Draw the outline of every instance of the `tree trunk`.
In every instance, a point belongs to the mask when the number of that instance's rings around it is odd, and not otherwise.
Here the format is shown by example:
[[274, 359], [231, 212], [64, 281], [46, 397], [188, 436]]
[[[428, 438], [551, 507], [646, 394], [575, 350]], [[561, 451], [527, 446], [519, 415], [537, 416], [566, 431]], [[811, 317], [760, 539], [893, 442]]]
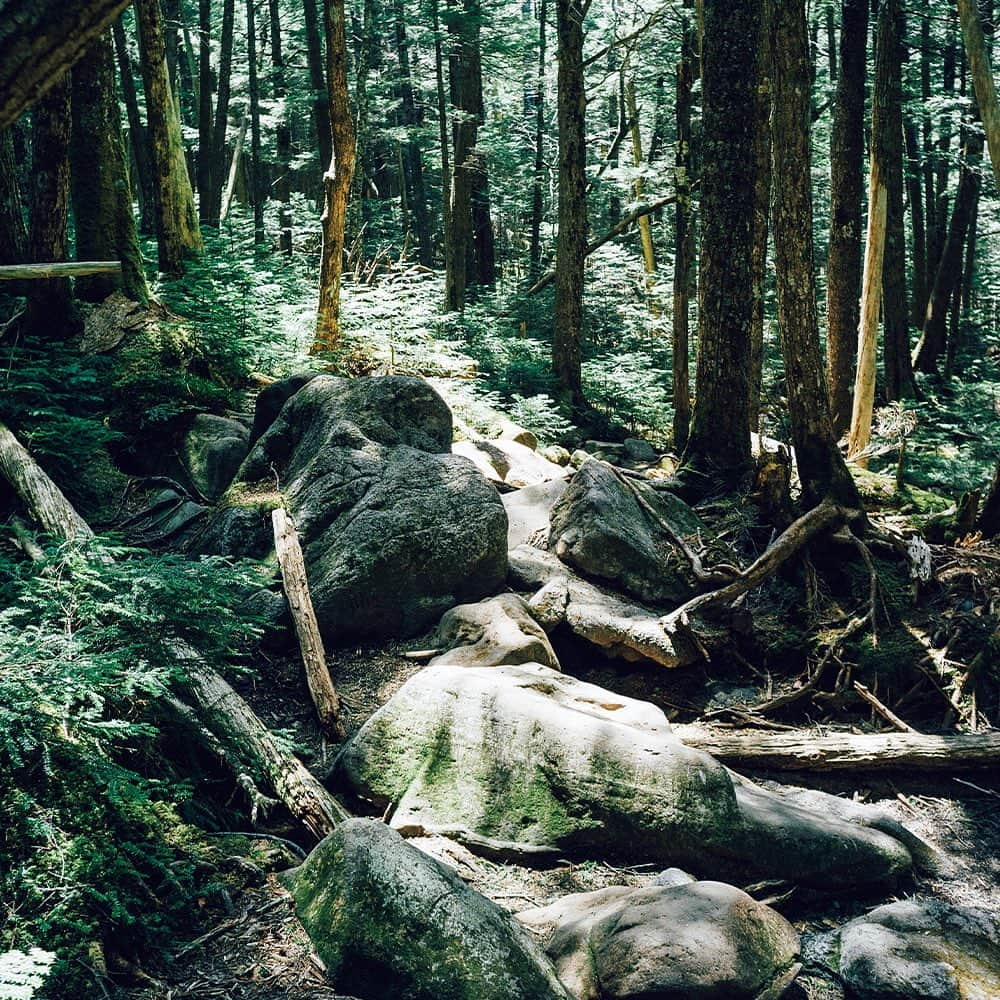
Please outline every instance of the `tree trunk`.
[[[361, 257], [365, 257], [366, 233], [371, 221], [371, 198], [380, 196], [375, 181], [373, 138], [370, 134], [368, 86], [373, 54], [377, 51], [378, 41], [375, 35], [375, 19], [374, 0], [362, 0], [363, 23], [359, 31], [354, 18], [352, 30], [356, 68], [354, 98], [357, 141], [356, 161], [349, 200], [346, 243], [351, 244], [358, 238]], [[401, 189], [401, 226], [405, 245], [409, 240], [407, 221], [405, 189]]]
[[127, 0], [19, 0], [3, 0], [0, 4], [0, 130], [6, 129], [51, 88], [61, 84], [63, 77], [84, 54], [94, 40], [102, 34], [128, 5]]
[[529, 281], [533, 283], [538, 278], [541, 267], [541, 229], [544, 207], [544, 193], [545, 163], [544, 158], [545, 140], [544, 90], [546, 66], [546, 0], [540, 0], [538, 14], [538, 53], [537, 76], [534, 82], [534, 155], [532, 193], [532, 205], [529, 256]]
[[147, 235], [155, 233], [155, 197], [153, 191], [152, 168], [150, 161], [150, 144], [147, 130], [141, 121], [132, 63], [122, 20], [114, 21], [113, 34], [121, 85], [129, 126], [129, 147], [134, 158], [136, 176], [131, 185], [133, 193], [138, 195], [140, 209], [139, 232]]
[[110, 33], [97, 40], [72, 71], [72, 100], [71, 189], [75, 227], [77, 258], [94, 260], [119, 259], [123, 265], [119, 275], [103, 275], [76, 279], [76, 293], [81, 299], [101, 301], [118, 288], [133, 300], [145, 303], [149, 297], [138, 240], [121, 129], [121, 118], [115, 83], [114, 56]]
[[838, 448], [832, 426], [819, 341], [813, 248], [813, 225], [809, 129], [811, 119], [809, 45], [804, 0], [766, 0], [770, 23], [773, 91], [772, 139], [773, 145], [775, 266], [779, 321], [796, 464], [806, 506], [814, 506], [828, 497], [849, 508], [862, 508], [853, 479]]
[[[629, 79], [625, 87], [625, 98], [626, 112], [629, 118], [633, 155], [633, 166], [638, 170], [643, 164], [641, 133], [635, 94], [634, 79]], [[648, 276], [654, 274], [656, 270], [655, 250], [653, 245], [652, 232], [649, 215], [640, 218], [637, 223], [640, 235], [645, 270]], [[637, 175], [634, 185], [635, 201], [642, 203], [644, 191], [642, 177]]]
[[958, 0], [958, 9], [966, 53], [971, 71], [975, 95], [985, 132], [995, 178], [1000, 186], [1000, 114], [989, 55], [975, 0]]
[[985, 538], [993, 538], [1000, 534], [1000, 462], [998, 462], [993, 477], [991, 485], [981, 511], [977, 527]]
[[0, 130], [0, 264], [18, 263], [26, 260], [28, 253], [28, 234], [23, 212], [24, 200], [20, 185], [11, 129]]
[[983, 767], [997, 767], [1000, 762], [1000, 733], [929, 735], [914, 733], [858, 734], [847, 733], [773, 732], [713, 730], [694, 725], [674, 726], [673, 732], [686, 746], [708, 753], [725, 763], [742, 768], [797, 771], [853, 771], [865, 773], [876, 770], [925, 771], [949, 771]]
[[328, 170], [332, 156], [332, 129], [330, 117], [330, 104], [324, 70], [320, 24], [315, 0], [303, 0], [303, 7], [306, 33], [307, 53], [310, 81], [313, 92], [313, 113], [318, 140], [318, 146], [322, 175]]
[[867, 449], [870, 439], [875, 390], [879, 314], [882, 295], [882, 281], [888, 212], [888, 177], [890, 166], [886, 161], [886, 115], [892, 89], [892, 65], [894, 58], [894, 23], [899, 0], [882, 0], [877, 27], [875, 74], [872, 101], [872, 139], [870, 159], [869, 210], [862, 291], [857, 363], [848, 451], [850, 456], [855, 456]]
[[758, 75], [754, 112], [756, 123], [754, 142], [754, 156], [756, 173], [754, 193], [752, 266], [753, 302], [750, 338], [750, 430], [756, 433], [760, 432], [760, 415], [763, 362], [763, 352], [768, 243], [772, 180], [772, 143], [771, 120], [772, 105], [769, 26], [762, 23]]
[[836, 83], [838, 79], [838, 72], [837, 49], [835, 4], [832, 0], [828, 0], [826, 7], [827, 58], [830, 82]]
[[213, 221], [208, 212], [211, 206], [212, 166], [214, 143], [212, 134], [213, 120], [212, 96], [213, 92], [213, 77], [211, 63], [211, 0], [199, 0], [199, 66], [198, 117], [199, 137], [197, 159], [197, 184], [199, 196], [199, 217], [201, 225], [210, 225]]
[[916, 128], [911, 116], [905, 116], [904, 121], [904, 136], [907, 160], [906, 179], [907, 200], [909, 204], [913, 249], [912, 290], [910, 315], [912, 325], [920, 329], [926, 311], [927, 297], [926, 275], [927, 269], [926, 226], [920, 176], [921, 151], [918, 141]]
[[407, 138], [402, 144], [404, 179], [409, 204], [413, 214], [418, 257], [421, 264], [430, 268], [433, 262], [433, 245], [431, 235], [420, 147], [413, 134], [422, 124], [421, 116], [416, 105], [411, 74], [409, 49], [403, 0], [394, 0], [393, 7], [396, 48], [400, 69], [400, 121], [407, 131]]
[[939, 253], [939, 246], [936, 228], [936, 218], [934, 188], [935, 173], [932, 155], [933, 138], [932, 119], [928, 109], [931, 97], [930, 75], [931, 71], [931, 51], [930, 18], [921, 17], [920, 87], [922, 114], [921, 136], [923, 155], [922, 181], [924, 190], [925, 250], [925, 274], [924, 279], [925, 295], [923, 309], [917, 316], [916, 326], [921, 329], [926, 312], [927, 299], [932, 285]]
[[690, 10], [684, 12], [680, 58], [676, 68], [676, 140], [674, 180], [677, 199], [675, 211], [675, 246], [672, 315], [672, 366], [673, 448], [679, 453], [683, 452], [688, 439], [691, 413], [689, 381], [689, 305], [693, 251], [693, 225], [691, 195], [691, 111], [694, 74], [694, 30]]
[[287, 256], [291, 256], [293, 249], [293, 227], [290, 201], [291, 193], [291, 135], [286, 98], [285, 66], [282, 45], [279, 0], [270, 0], [271, 51], [273, 78], [273, 95], [278, 106], [278, 120], [276, 128], [277, 166], [278, 175], [275, 180], [273, 190], [279, 204], [280, 222], [279, 249]]
[[202, 241], [181, 139], [181, 125], [168, 78], [161, 12], [158, 0], [136, 0], [135, 5], [141, 52], [152, 163], [154, 171], [154, 194], [156, 211], [159, 269], [165, 275], [180, 276], [184, 271], [184, 257], [189, 252], [201, 252]]
[[939, 134], [934, 173], [934, 239], [928, 264], [929, 285], [932, 289], [947, 240], [952, 126], [953, 115], [952, 104], [955, 91], [956, 73], [956, 47], [954, 23], [950, 20], [943, 48], [942, 89], [939, 95], [947, 105], [939, 117]]
[[891, 13], [890, 34], [886, 43], [889, 48], [889, 89], [882, 123], [884, 130], [879, 140], [883, 144], [887, 191], [887, 229], [882, 281], [883, 347], [886, 398], [890, 401], [916, 397], [916, 387], [912, 369], [905, 273], [906, 261], [906, 245], [904, 231], [904, 158], [903, 154], [902, 75], [905, 22], [901, 7], [894, 2]]
[[251, 146], [251, 170], [250, 199], [253, 207], [254, 223], [254, 245], [261, 245], [265, 240], [264, 220], [264, 207], [265, 195], [263, 179], [263, 168], [261, 147], [260, 98], [257, 58], [257, 38], [254, 0], [246, 0], [247, 45], [248, 49], [248, 95], [250, 114]]
[[246, 133], [249, 123], [249, 116], [244, 116], [235, 141], [227, 175], [227, 179], [220, 208], [220, 222], [225, 221], [229, 213], [234, 197], [242, 161]]
[[450, 149], [448, 129], [447, 102], [445, 92], [443, 63], [442, 40], [439, 19], [438, 0], [431, 0], [433, 22], [435, 59], [435, 74], [441, 168], [442, 214], [442, 229], [446, 260], [451, 236], [450, 204], [451, 186]]
[[355, 134], [348, 87], [345, 13], [343, 0], [325, 0], [325, 21], [328, 94], [332, 133], [332, 158], [324, 178], [325, 208], [322, 221], [323, 239], [318, 313], [314, 341], [310, 352], [316, 354], [338, 348], [343, 340], [339, 320], [341, 278], [343, 269], [344, 239], [348, 198], [355, 164]]
[[213, 125], [211, 130], [212, 138], [211, 150], [207, 154], [210, 159], [210, 176], [208, 190], [201, 194], [202, 217], [208, 225], [217, 228], [221, 222], [223, 193], [227, 186], [228, 170], [227, 146], [226, 142], [231, 88], [231, 75], [235, 19], [235, 0], [224, 0], [217, 87], [217, 93]]
[[581, 369], [581, 337], [583, 310], [584, 270], [587, 245], [585, 95], [583, 56], [583, 22], [585, 11], [579, 0], [557, 0], [559, 180], [558, 232], [556, 262], [554, 322], [552, 350], [553, 369], [562, 392], [574, 407], [584, 405]]
[[831, 207], [827, 277], [827, 351], [826, 372], [833, 430], [838, 437], [848, 429], [851, 416], [853, 374], [860, 316], [858, 298], [861, 280], [861, 211], [863, 191], [864, 121], [868, 10], [868, 0], [843, 0], [840, 42], [840, 66], [831, 132]]
[[750, 430], [750, 331], [753, 309], [752, 264], [755, 173], [754, 155], [755, 121], [746, 109], [754, 107], [759, 52], [752, 41], [760, 37], [760, 0], [703, 0], [702, 77], [703, 122], [701, 187], [702, 223], [699, 292], [699, 341], [694, 410], [689, 439], [682, 461], [681, 475], [691, 481], [692, 489], [737, 486], [751, 469]]
[[[55, 262], [68, 260], [67, 226], [69, 203], [69, 153], [72, 127], [71, 104], [71, 80], [68, 72], [35, 106], [32, 117], [32, 185], [29, 233], [29, 252], [32, 262]], [[49, 339], [65, 339], [74, 332], [78, 321], [69, 278], [59, 277], [33, 281], [27, 290], [26, 321], [28, 328]]]

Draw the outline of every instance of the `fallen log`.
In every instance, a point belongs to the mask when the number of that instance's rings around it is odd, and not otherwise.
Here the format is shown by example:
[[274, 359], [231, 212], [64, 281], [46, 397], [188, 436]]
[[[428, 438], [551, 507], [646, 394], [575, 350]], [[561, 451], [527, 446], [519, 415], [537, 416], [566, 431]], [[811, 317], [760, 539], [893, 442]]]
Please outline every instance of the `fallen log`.
[[122, 261], [68, 261], [40, 263], [0, 265], [0, 281], [41, 279], [57, 277], [79, 277], [100, 274], [122, 274]]
[[[255, 780], [265, 780], [292, 814], [319, 840], [350, 816], [296, 757], [283, 747], [246, 702], [219, 673], [202, 662], [197, 650], [177, 639], [166, 641], [181, 670], [179, 684], [190, 701], [207, 733], [208, 749], [223, 760], [243, 787], [248, 771]], [[0, 472], [10, 483], [20, 499], [48, 532], [66, 539], [85, 540], [92, 538], [94, 532], [6, 426], [0, 423]], [[167, 711], [175, 713], [184, 704], [168, 692], [163, 698]]]
[[854, 771], [897, 770], [949, 771], [997, 766], [1000, 762], [1000, 733], [929, 735], [914, 733], [857, 734], [828, 732], [822, 735], [805, 730], [774, 732], [712, 729], [696, 725], [673, 726], [673, 733], [689, 747], [706, 752], [729, 764], [744, 768], [797, 771]]
[[340, 716], [340, 700], [330, 677], [323, 643], [309, 591], [305, 563], [297, 533], [284, 508], [279, 507], [271, 511], [276, 554], [301, 651], [310, 693], [321, 726], [327, 737], [340, 742], [346, 735]]

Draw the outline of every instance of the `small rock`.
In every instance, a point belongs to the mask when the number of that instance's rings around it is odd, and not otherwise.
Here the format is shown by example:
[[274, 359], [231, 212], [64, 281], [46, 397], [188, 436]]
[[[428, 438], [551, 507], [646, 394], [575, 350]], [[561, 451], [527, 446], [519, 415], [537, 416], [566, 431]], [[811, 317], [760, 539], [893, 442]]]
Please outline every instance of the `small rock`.
[[586, 450], [580, 449], [576, 449], [571, 453], [570, 460], [570, 464], [574, 467], [581, 467], [591, 456]]
[[559, 445], [550, 445], [542, 449], [541, 454], [549, 461], [564, 467], [570, 464], [571, 456], [569, 451], [565, 448]]
[[634, 462], [638, 462], [650, 464], [656, 462], [658, 457], [658, 453], [651, 444], [641, 439], [633, 438], [627, 438], [623, 444], [625, 455]]
[[536, 435], [529, 430], [509, 421], [503, 421], [500, 437], [502, 439], [514, 441], [527, 447], [533, 450], [537, 449], [538, 443]]
[[570, 597], [569, 592], [569, 581], [567, 577], [561, 576], [551, 580], [540, 589], [528, 602], [528, 606], [532, 615], [548, 634], [565, 621]]

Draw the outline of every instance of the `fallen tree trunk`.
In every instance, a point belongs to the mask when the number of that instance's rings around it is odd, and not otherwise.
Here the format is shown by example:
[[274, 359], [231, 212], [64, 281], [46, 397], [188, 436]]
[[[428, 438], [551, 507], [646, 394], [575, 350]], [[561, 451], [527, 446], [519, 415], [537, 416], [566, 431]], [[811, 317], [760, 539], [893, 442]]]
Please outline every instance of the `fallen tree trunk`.
[[929, 771], [944, 771], [997, 766], [1000, 762], [1000, 733], [932, 735], [913, 733], [860, 734], [842, 733], [815, 734], [806, 730], [773, 732], [711, 729], [694, 725], [673, 726], [673, 733], [689, 747], [706, 752], [727, 763], [743, 768], [798, 771], [866, 771], [903, 769]]
[[9, 280], [41, 279], [56, 277], [80, 277], [101, 274], [122, 274], [122, 261], [70, 261], [27, 264], [0, 265], [0, 281]]
[[[284, 749], [251, 708], [218, 672], [203, 663], [197, 651], [179, 639], [166, 642], [181, 668], [180, 686], [190, 699], [208, 735], [208, 749], [219, 757], [221, 746], [223, 758], [243, 788], [247, 772], [270, 785], [288, 810], [319, 840], [350, 816], [297, 758]], [[66, 539], [86, 540], [93, 537], [93, 532], [43, 470], [37, 464], [4, 424], [0, 424], [0, 470], [19, 497], [48, 532]], [[177, 700], [170, 693], [163, 698], [169, 710], [176, 711]]]

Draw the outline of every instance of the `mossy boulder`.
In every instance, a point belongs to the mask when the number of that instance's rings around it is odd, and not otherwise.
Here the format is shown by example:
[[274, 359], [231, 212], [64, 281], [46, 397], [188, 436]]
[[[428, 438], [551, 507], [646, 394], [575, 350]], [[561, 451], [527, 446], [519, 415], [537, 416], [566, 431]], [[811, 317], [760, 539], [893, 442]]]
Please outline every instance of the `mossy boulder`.
[[551, 905], [517, 914], [519, 921], [544, 935], [545, 947], [563, 983], [580, 1000], [641, 998], [645, 1000], [741, 1000], [780, 996], [798, 971], [799, 936], [780, 914], [731, 885], [706, 881], [638, 888], [619, 886], [564, 897]]
[[298, 915], [336, 987], [373, 1000], [569, 1000], [542, 948], [503, 909], [465, 885], [444, 865], [417, 849], [384, 824], [356, 818], [342, 824], [314, 849], [303, 865], [284, 876], [295, 899]]
[[223, 495], [234, 479], [248, 451], [249, 429], [242, 421], [214, 414], [202, 413], [195, 417], [184, 438], [183, 445], [184, 464], [193, 485], [204, 498], [213, 502]]
[[685, 747], [673, 734], [661, 709], [531, 663], [486, 667], [433, 664], [414, 676], [361, 729], [343, 751], [340, 766], [356, 792], [381, 810], [392, 803], [391, 826], [407, 833], [443, 833], [470, 844], [498, 851], [618, 858], [625, 861], [683, 865], [704, 876], [729, 879], [780, 878], [839, 891], [890, 884], [911, 865], [909, 851], [894, 837], [798, 805], [748, 783], [736, 783], [728, 770], [708, 755]]

